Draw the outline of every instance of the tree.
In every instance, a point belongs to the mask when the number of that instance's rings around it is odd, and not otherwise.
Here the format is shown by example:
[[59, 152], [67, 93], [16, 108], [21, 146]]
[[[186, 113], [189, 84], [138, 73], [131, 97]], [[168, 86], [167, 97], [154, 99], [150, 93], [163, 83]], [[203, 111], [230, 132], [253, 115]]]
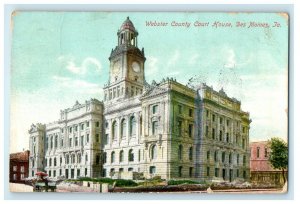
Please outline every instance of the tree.
[[285, 184], [286, 180], [284, 172], [288, 167], [288, 145], [286, 142], [279, 138], [271, 138], [271, 140], [269, 140], [269, 146], [271, 151], [269, 156], [269, 160], [274, 169], [278, 169], [282, 171], [282, 175]]

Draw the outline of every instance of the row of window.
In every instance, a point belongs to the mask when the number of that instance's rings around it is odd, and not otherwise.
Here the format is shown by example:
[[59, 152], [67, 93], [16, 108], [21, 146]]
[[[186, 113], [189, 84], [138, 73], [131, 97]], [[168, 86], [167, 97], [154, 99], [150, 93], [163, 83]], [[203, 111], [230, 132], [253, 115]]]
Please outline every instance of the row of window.
[[[20, 166], [20, 172], [25, 172], [25, 170], [24, 166]], [[18, 171], [18, 166], [13, 166], [13, 171], [16, 172]]]
[[[260, 151], [260, 147], [256, 147], [256, 158], [260, 158], [260, 154], [261, 156]], [[268, 156], [268, 149], [266, 146], [264, 149], [264, 158], [268, 158], [269, 154]], [[250, 151], [251, 153], [252, 156], [252, 147]]]
[[[216, 177], [221, 177], [225, 180], [227, 177], [228, 179], [227, 172], [229, 170], [225, 169], [215, 168], [214, 175]], [[206, 170], [206, 176], [211, 176], [210, 167], [207, 167]], [[233, 171], [231, 168], [229, 171], [229, 179], [233, 179], [234, 175], [233, 177]], [[240, 174], [240, 170], [238, 169], [236, 169], [236, 173], [235, 178], [239, 178], [241, 176]], [[243, 171], [243, 178], [246, 179], [246, 171]]]
[[[156, 145], [152, 145], [150, 148], [150, 153], [149, 157], [151, 160], [155, 160], [157, 157], [157, 147]], [[178, 147], [178, 160], [182, 160], [183, 158], [183, 147], [184, 146], [180, 145]], [[134, 153], [132, 149], [131, 148], [128, 152], [128, 160], [129, 162], [133, 162], [134, 160]], [[114, 151], [111, 152], [110, 163], [114, 163], [117, 162], [116, 159], [116, 152]], [[188, 157], [191, 162], [193, 159], [193, 147], [189, 147], [188, 153]], [[121, 150], [119, 153], [119, 162], [124, 162], [124, 150]], [[103, 159], [104, 163], [108, 162], [107, 161], [107, 154], [105, 151]], [[138, 161], [140, 161], [141, 157], [141, 153], [139, 149], [138, 154]]]
[[[120, 96], [124, 95], [124, 88], [123, 86], [120, 90], [120, 86], [118, 86], [113, 88], [112, 88], [107, 91], [109, 92], [105, 92], [104, 97], [104, 101], [105, 101], [120, 97]], [[142, 93], [142, 89], [138, 87], [132, 86], [131, 87], [129, 92], [129, 87], [126, 87], [126, 95], [129, 95], [130, 92], [130, 96], [133, 97], [133, 96], [138, 95]], [[138, 79], [137, 75], [135, 78], [135, 81], [139, 80]], [[117, 80], [117, 77], [115, 77], [115, 80]]]
[[[78, 136], [76, 136], [74, 137], [74, 141], [73, 138], [69, 138], [68, 141], [68, 147], [79, 146], [84, 146], [84, 135], [80, 136], [80, 137], [80, 141]], [[58, 148], [58, 143], [59, 137], [57, 136], [56, 135], [53, 142], [53, 139], [50, 139], [50, 144], [49, 146], [49, 142], [48, 138], [46, 138], [46, 142], [45, 147], [46, 145], [46, 150], [56, 148]], [[96, 133], [98, 134], [95, 134], [95, 141], [96, 143], [100, 143], [100, 134]], [[89, 142], [89, 134], [86, 134], [85, 140], [85, 144], [88, 144]], [[62, 138], [60, 138], [60, 147], [64, 147], [64, 139]], [[35, 146], [34, 147], [35, 149]]]
[[[133, 116], [131, 116], [129, 120], [129, 126], [128, 126], [127, 125], [126, 119], [122, 119], [120, 125], [120, 134], [121, 138], [124, 138], [127, 134], [126, 135], [127, 130], [127, 126], [128, 128], [129, 127], [129, 135], [132, 136], [136, 135], [137, 133], [136, 123], [136, 118]], [[117, 121], [113, 121], [112, 124], [112, 132], [111, 130], [112, 135], [112, 139], [115, 140], [117, 137], [118, 131], [119, 133], [118, 128]], [[141, 133], [142, 122], [142, 118], [140, 118], [140, 131]]]
[[[234, 124], [233, 121], [232, 121], [229, 119], [225, 119], [225, 115], [224, 117], [220, 116], [219, 117], [219, 124], [222, 125], [223, 125], [225, 122], [227, 127], [230, 126], [231, 123]], [[206, 118], [209, 119], [211, 118], [212, 120], [212, 122], [216, 122], [216, 114], [212, 113], [210, 112], [212, 111], [206, 110]], [[247, 127], [245, 126], [242, 127], [242, 132], [245, 133], [246, 133], [247, 129]], [[239, 121], [236, 121], [236, 127], [239, 127], [240, 123]]]
[[[82, 160], [82, 158], [81, 154], [77, 154], [77, 157], [75, 154], [69, 155], [67, 154], [65, 157], [65, 164], [73, 164], [75, 163], [80, 164]], [[53, 158], [51, 158], [43, 160], [45, 161], [45, 166], [47, 166], [51, 167], [53, 165], [54, 167], [58, 165], [58, 162], [56, 157], [52, 159]], [[100, 164], [100, 154], [97, 154], [96, 157], [95, 164]], [[59, 165], [60, 167], [63, 163], [63, 159], [61, 156], [59, 159]], [[86, 154], [85, 157], [85, 163], [89, 162], [88, 161], [88, 154]]]
[[[183, 127], [183, 121], [179, 120], [177, 123], [177, 128], [179, 137], [180, 136], [182, 136], [185, 131]], [[191, 137], [193, 136], [194, 128], [193, 124], [189, 124], [188, 127], [188, 136]]]
[[[177, 108], [178, 108], [178, 114], [180, 115], [185, 114], [185, 107], [183, 105], [179, 104]], [[188, 108], [188, 115], [189, 117], [193, 117], [194, 113], [193, 109], [192, 108]]]
[[[46, 172], [48, 175], [50, 177], [65, 176], [65, 178], [69, 179], [81, 176], [85, 176], [86, 177], [88, 176], [88, 172], [86, 167], [84, 170], [84, 174], [82, 175], [81, 174], [81, 170], [79, 169], [70, 169], [70, 172], [69, 169], [65, 169], [65, 171], [63, 175], [62, 169], [56, 170], [49, 170]], [[32, 171], [32, 176], [34, 176], [34, 171]], [[76, 171], [76, 176], [75, 174]]]
[[[218, 162], [219, 160], [219, 151], [214, 151], [214, 162]], [[227, 163], [226, 160], [226, 152], [222, 152], [221, 155], [221, 159], [222, 163]], [[233, 160], [233, 156], [232, 153], [229, 153], [228, 156], [228, 163], [231, 164], [232, 164]], [[238, 153], [236, 156], [236, 164], [239, 165], [240, 161], [240, 156]], [[207, 161], [210, 161], [210, 151], [207, 151], [207, 157], [206, 155]], [[246, 157], [244, 154], [243, 159], [243, 164], [245, 167], [246, 163]]]

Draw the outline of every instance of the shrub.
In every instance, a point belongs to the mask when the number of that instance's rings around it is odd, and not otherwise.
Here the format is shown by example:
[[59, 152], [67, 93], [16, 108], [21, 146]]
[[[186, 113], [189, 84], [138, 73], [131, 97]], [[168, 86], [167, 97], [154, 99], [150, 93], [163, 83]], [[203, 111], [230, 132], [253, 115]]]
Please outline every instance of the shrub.
[[168, 183], [168, 185], [173, 185], [188, 184], [205, 184], [203, 182], [199, 182], [190, 180], [169, 180]]

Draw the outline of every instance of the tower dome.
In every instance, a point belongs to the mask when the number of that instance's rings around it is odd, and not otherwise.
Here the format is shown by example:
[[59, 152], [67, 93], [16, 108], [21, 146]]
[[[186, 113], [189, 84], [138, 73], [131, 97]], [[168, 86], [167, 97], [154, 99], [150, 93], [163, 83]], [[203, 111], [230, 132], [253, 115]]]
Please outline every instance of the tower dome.
[[136, 32], [135, 28], [132, 22], [129, 18], [128, 16], [127, 18], [122, 24], [120, 28], [120, 32], [124, 31], [125, 30], [129, 30], [135, 32]]

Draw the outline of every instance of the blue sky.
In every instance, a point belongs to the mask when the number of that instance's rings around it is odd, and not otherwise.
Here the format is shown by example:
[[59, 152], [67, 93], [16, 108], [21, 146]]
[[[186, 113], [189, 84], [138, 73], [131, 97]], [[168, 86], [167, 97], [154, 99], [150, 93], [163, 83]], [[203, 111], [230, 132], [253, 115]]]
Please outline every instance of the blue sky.
[[[88, 99], [93, 98], [103, 99], [102, 87], [108, 81], [109, 56], [111, 51], [117, 44], [117, 31], [128, 15], [139, 32], [138, 41], [138, 46], [145, 49], [146, 61], [146, 79], [149, 83], [154, 79], [159, 81], [164, 77], [175, 77], [179, 82], [186, 84], [190, 78], [194, 76], [218, 90], [223, 87], [228, 95], [236, 98], [242, 102], [242, 109], [249, 112], [252, 120], [250, 132], [250, 141], [265, 140], [275, 136], [287, 139], [287, 84], [288, 62], [288, 31], [287, 18], [284, 14], [260, 13], [179, 13], [171, 12], [167, 13], [85, 12], [16, 12], [12, 19], [11, 90], [11, 138], [14, 142], [11, 146], [11, 152], [18, 151], [28, 148], [28, 130], [31, 124], [38, 122], [47, 123], [58, 119], [60, 110], [72, 106], [77, 99], [81, 103]], [[169, 22], [191, 22], [190, 27], [152, 27], [146, 26], [146, 21]], [[234, 27], [237, 21], [249, 23], [250, 22], [268, 23], [272, 26], [268, 28], [240, 28]], [[231, 28], [217, 28], [210, 26], [216, 21], [233, 23]], [[197, 27], [193, 26], [194, 21], [209, 22], [209, 27]], [[272, 27], [274, 21], [279, 22], [281, 27]]]

